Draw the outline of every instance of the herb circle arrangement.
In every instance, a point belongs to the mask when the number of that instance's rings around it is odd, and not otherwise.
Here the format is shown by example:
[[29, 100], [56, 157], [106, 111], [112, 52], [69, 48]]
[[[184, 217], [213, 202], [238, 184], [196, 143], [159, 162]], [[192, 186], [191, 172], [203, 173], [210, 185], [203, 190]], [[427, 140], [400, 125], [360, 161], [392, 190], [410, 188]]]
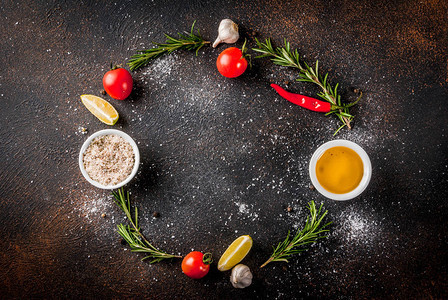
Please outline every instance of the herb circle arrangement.
[[[328, 81], [328, 73], [322, 75], [319, 71], [319, 65], [318, 61], [312, 66], [301, 60], [298, 51], [291, 49], [290, 43], [285, 40], [283, 47], [274, 47], [269, 37], [263, 42], [255, 39], [257, 46], [251, 50], [259, 54], [255, 59], [268, 58], [276, 65], [293, 68], [299, 71], [297, 81], [312, 83], [318, 86], [321, 91], [316, 94], [321, 100], [306, 96], [292, 93], [275, 84], [270, 85], [281, 97], [297, 105], [310, 110], [336, 116], [342, 124], [335, 130], [334, 136], [343, 128], [351, 129], [354, 117], [350, 112], [350, 108], [361, 100], [362, 92], [356, 101], [349, 103], [343, 102], [338, 91], [339, 84], [331, 85]], [[118, 232], [133, 252], [145, 253], [143, 260], [148, 260], [152, 264], [167, 259], [183, 258], [182, 265], [182, 271], [188, 276], [195, 279], [203, 278], [209, 271], [212, 262], [211, 254], [194, 251], [184, 257], [166, 252], [153, 245], [143, 234], [139, 226], [139, 216], [137, 207], [131, 207], [130, 193], [121, 188], [112, 192], [115, 202], [124, 213], [128, 220], [128, 224], [118, 224]], [[177, 37], [165, 34], [166, 39], [165, 43], [155, 43], [153, 48], [139, 51], [129, 59], [128, 64], [131, 71], [142, 68], [158, 58], [179, 50], [193, 51], [197, 56], [201, 48], [208, 46], [216, 47], [220, 43], [235, 43], [239, 38], [238, 25], [231, 20], [225, 18], [220, 24], [218, 31], [218, 37], [213, 44], [202, 37], [199, 31], [194, 31], [195, 21], [192, 25], [189, 33], [178, 33]], [[306, 250], [306, 246], [312, 244], [325, 237], [326, 233], [331, 222], [323, 222], [329, 211], [323, 209], [323, 204], [317, 207], [314, 201], [310, 201], [307, 207], [309, 214], [305, 221], [303, 226], [293, 233], [288, 232], [285, 239], [274, 246], [272, 254], [259, 268], [263, 268], [271, 262], [287, 262], [293, 255]], [[218, 265], [219, 271], [226, 271], [232, 269], [231, 282], [234, 287], [241, 288], [249, 286], [252, 281], [252, 274], [247, 266], [239, 264], [251, 249], [253, 239], [247, 235], [236, 239], [221, 256]], [[216, 63], [219, 73], [228, 78], [234, 78], [242, 75], [251, 64], [251, 56], [247, 53], [246, 40], [242, 48], [230, 47], [221, 52]], [[103, 80], [105, 91], [112, 97], [119, 100], [123, 100], [129, 95], [132, 88], [132, 77], [128, 71], [120, 67], [114, 67], [105, 76]], [[83, 102], [90, 111], [102, 121], [109, 125], [115, 124], [119, 115], [107, 101], [88, 95], [82, 95]]]

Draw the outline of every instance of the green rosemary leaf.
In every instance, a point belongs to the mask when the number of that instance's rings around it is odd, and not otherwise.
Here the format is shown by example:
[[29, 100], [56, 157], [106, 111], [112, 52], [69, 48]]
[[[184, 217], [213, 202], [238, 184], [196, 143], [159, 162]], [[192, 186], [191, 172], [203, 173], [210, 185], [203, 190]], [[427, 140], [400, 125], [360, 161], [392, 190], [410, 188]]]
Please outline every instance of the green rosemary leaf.
[[[262, 54], [254, 58], [269, 57], [274, 64], [289, 67], [297, 68], [299, 71], [299, 77], [296, 81], [303, 82], [310, 82], [316, 84], [321, 88], [322, 92], [317, 95], [332, 105], [333, 112], [343, 124], [344, 126], [339, 127], [335, 134], [342, 128], [346, 126], [351, 130], [351, 122], [354, 117], [350, 114], [348, 109], [356, 104], [362, 95], [362, 93], [357, 101], [347, 104], [342, 105], [341, 97], [337, 93], [338, 83], [333, 90], [333, 88], [328, 82], [328, 72], [322, 77], [319, 73], [319, 63], [316, 59], [315, 67], [311, 67], [304, 61], [302, 66], [297, 49], [292, 50], [289, 42], [284, 39], [284, 47], [279, 47], [273, 48], [271, 40], [267, 38], [264, 43], [256, 39], [256, 41], [258, 48], [253, 48], [253, 50]], [[345, 115], [341, 115], [341, 112], [345, 112]], [[347, 117], [348, 114], [351, 117]]]
[[351, 115], [344, 112], [340, 112], [341, 116], [344, 116], [348, 118], [351, 118]]
[[117, 226], [119, 235], [128, 243], [130, 247], [132, 252], [139, 252], [148, 253], [148, 256], [143, 259], [154, 258], [150, 263], [158, 262], [164, 259], [175, 258], [181, 258], [181, 256], [174, 255], [166, 253], [158, 249], [151, 244], [143, 235], [140, 230], [138, 226], [138, 210], [135, 206], [135, 211], [134, 218], [132, 218], [131, 211], [130, 201], [129, 196], [129, 191], [125, 194], [122, 188], [118, 190], [118, 193], [112, 192], [115, 199], [114, 200], [117, 205], [125, 214], [127, 218], [131, 225], [118, 224]]
[[211, 43], [203, 39], [198, 29], [197, 34], [194, 34], [194, 26], [196, 22], [195, 20], [192, 25], [190, 33], [178, 33], [178, 38], [173, 37], [167, 34], [164, 34], [166, 38], [165, 43], [154, 43], [155, 47], [150, 49], [140, 50], [129, 59], [128, 64], [132, 72], [140, 68], [145, 66], [152, 61], [166, 54], [170, 54], [174, 51], [182, 49], [189, 51], [195, 51], [197, 56], [199, 50], [205, 45]]
[[317, 211], [314, 201], [311, 201], [308, 205], [308, 209], [310, 213], [306, 220], [305, 225], [302, 230], [298, 230], [292, 239], [290, 239], [290, 234], [289, 230], [285, 239], [277, 245], [271, 256], [261, 267], [265, 266], [271, 262], [279, 261], [288, 262], [288, 259], [293, 255], [307, 250], [301, 247], [315, 243], [319, 239], [327, 237], [320, 234], [330, 231], [326, 228], [332, 223], [322, 224], [323, 220], [329, 211], [322, 212], [323, 203], [322, 203]]
[[335, 136], [342, 128], [346, 126], [345, 122], [344, 124], [343, 124], [334, 132], [333, 136]]

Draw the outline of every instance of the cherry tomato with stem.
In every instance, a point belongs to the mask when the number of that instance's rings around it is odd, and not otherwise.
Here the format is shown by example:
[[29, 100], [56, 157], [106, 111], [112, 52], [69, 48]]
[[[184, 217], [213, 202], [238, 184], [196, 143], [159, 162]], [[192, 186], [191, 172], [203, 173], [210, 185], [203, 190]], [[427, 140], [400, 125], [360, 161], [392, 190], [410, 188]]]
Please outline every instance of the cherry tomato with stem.
[[245, 49], [246, 40], [241, 50], [235, 47], [228, 48], [221, 52], [217, 59], [217, 67], [220, 74], [228, 78], [233, 78], [237, 77], [241, 75], [246, 71], [248, 64], [246, 57], [250, 57], [245, 54], [246, 48]]
[[127, 98], [130, 94], [132, 90], [133, 84], [133, 80], [131, 74], [126, 69], [119, 67], [115, 67], [110, 68], [112, 69], [106, 73], [103, 78], [103, 86], [108, 95], [115, 99], [119, 100], [123, 100]]
[[205, 276], [209, 272], [210, 266], [212, 262], [212, 257], [211, 253], [206, 253], [204, 254], [198, 251], [194, 251], [186, 255], [183, 260], [181, 265], [183, 273], [191, 278], [195, 279], [199, 279]]

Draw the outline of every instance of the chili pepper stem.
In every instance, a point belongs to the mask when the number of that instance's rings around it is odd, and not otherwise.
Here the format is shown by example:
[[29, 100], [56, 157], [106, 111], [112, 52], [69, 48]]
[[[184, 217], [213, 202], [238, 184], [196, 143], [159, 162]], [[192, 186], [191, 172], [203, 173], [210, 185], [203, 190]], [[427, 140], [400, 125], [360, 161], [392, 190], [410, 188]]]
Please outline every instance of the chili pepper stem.
[[[332, 106], [341, 107], [337, 105], [336, 104], [336, 99], [332, 96], [329, 93], [329, 92], [326, 86], [322, 84], [318, 77], [317, 76], [313, 76], [311, 77], [314, 83], [321, 87], [325, 94], [330, 95], [330, 99], [331, 99], [330, 104], [331, 102]], [[350, 124], [350, 120], [346, 119], [348, 118], [344, 116], [342, 116], [343, 119], [345, 124], [350, 131], [352, 128]], [[342, 109], [340, 108], [339, 107], [339, 112], [342, 113]]]

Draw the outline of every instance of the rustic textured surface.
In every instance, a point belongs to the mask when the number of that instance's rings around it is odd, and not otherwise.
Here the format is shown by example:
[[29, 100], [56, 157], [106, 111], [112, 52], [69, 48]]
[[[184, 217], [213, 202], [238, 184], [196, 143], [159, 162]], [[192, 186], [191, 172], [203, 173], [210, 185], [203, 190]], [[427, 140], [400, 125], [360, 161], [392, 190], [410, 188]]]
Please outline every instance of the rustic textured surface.
[[[64, 2], [2, 1], [0, 5], [0, 121], [0, 255], [0, 293], [3, 298], [103, 298], [141, 297], [157, 299], [178, 298], [304, 298], [448, 298], [447, 245], [447, 190], [448, 8], [447, 1], [340, 1], [221, 1], [220, 5], [197, 1], [97, 1]], [[141, 213], [141, 227], [154, 244], [168, 252], [185, 254], [192, 250], [211, 251], [216, 261], [230, 242], [240, 234], [250, 234], [255, 240], [253, 249], [244, 261], [254, 272], [254, 284], [245, 290], [233, 290], [226, 274], [213, 269], [205, 279], [193, 281], [181, 273], [179, 260], [150, 265], [121, 244], [115, 226], [125, 220], [108, 193], [90, 186], [82, 177], [77, 164], [77, 154], [86, 136], [78, 128], [87, 127], [90, 134], [105, 127], [82, 106], [78, 95], [88, 93], [101, 96], [101, 80], [110, 62], [123, 63], [138, 49], [151, 47], [151, 41], [163, 41], [163, 34], [187, 30], [195, 19], [204, 37], [214, 40], [220, 19], [227, 17], [234, 19], [253, 47], [255, 34], [258, 38], [272, 37], [277, 43], [287, 37], [310, 64], [319, 58], [322, 70], [330, 73], [331, 82], [339, 82], [344, 96], [354, 100], [353, 87], [361, 88], [366, 95], [355, 109], [355, 127], [351, 132], [344, 130], [338, 137], [358, 142], [369, 154], [373, 165], [373, 177], [369, 187], [359, 198], [345, 202], [331, 202], [309, 188], [308, 162], [315, 148], [331, 139], [337, 120], [298, 108], [279, 98], [267, 85], [275, 81], [299, 93], [314, 94], [317, 90], [311, 85], [293, 82], [297, 75], [294, 70], [282, 69], [265, 60], [255, 60], [253, 69], [237, 79], [229, 80], [219, 75], [214, 64], [217, 56], [226, 46], [201, 51], [198, 56], [182, 52], [163, 58], [133, 75], [136, 87], [129, 100], [111, 101], [122, 117], [114, 127], [130, 134], [139, 144], [143, 162], [138, 176], [128, 187]], [[328, 239], [285, 264], [279, 263], [257, 268], [270, 254], [271, 246], [304, 222], [306, 204], [310, 200], [324, 203], [334, 224]], [[153, 211], [160, 212], [160, 218], [153, 218]]]

